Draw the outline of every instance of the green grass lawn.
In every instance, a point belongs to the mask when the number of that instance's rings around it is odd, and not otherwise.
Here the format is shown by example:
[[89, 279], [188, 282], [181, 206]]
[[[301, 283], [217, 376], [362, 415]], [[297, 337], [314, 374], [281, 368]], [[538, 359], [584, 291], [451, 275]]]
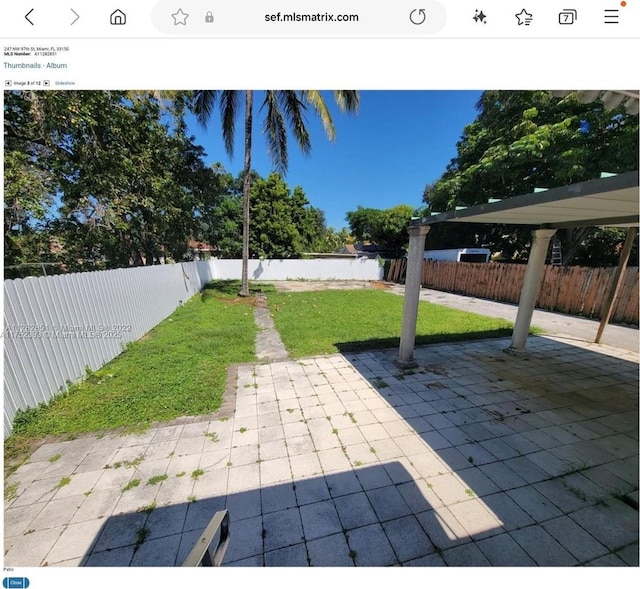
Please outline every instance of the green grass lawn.
[[191, 299], [137, 342], [132, 343], [122, 354], [96, 372], [90, 373], [84, 381], [71, 386], [67, 392], [56, 397], [47, 405], [21, 412], [14, 421], [14, 433], [9, 444], [17, 445], [21, 439], [38, 438], [48, 435], [75, 434], [124, 427], [143, 429], [154, 421], [165, 421], [181, 416], [212, 413], [220, 407], [230, 364], [253, 361], [256, 330], [251, 300], [236, 298], [238, 288], [228, 283], [211, 283], [202, 292]]
[[[275, 325], [289, 353], [293, 357], [398, 346], [402, 317], [403, 297], [377, 290], [328, 291], [285, 293], [270, 293], [268, 298]], [[511, 334], [512, 324], [505, 320], [486, 317], [421, 301], [419, 307], [416, 344], [507, 336]]]

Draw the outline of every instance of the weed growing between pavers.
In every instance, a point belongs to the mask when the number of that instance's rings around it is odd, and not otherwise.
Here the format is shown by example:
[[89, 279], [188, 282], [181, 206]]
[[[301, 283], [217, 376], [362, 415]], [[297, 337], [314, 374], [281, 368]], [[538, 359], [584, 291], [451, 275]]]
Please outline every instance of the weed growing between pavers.
[[581, 472], [589, 469], [591, 467], [586, 463], [570, 463], [567, 467], [561, 476], [565, 476]]
[[150, 529], [145, 526], [143, 526], [136, 531], [136, 542], [133, 549], [134, 555], [148, 537], [150, 533]]
[[134, 488], [138, 487], [141, 481], [140, 479], [133, 479], [123, 487], [122, 492], [125, 492]]
[[344, 416], [348, 416], [351, 422], [355, 424], [357, 423], [357, 419], [355, 419], [354, 414], [349, 412], [346, 412], [342, 415]]
[[132, 468], [137, 468], [145, 459], [144, 455], [140, 455], [132, 460], [126, 460], [117, 462], [112, 465], [107, 464], [104, 468], [107, 469], [111, 468], [116, 469], [123, 467], [127, 469]]
[[69, 477], [62, 477], [58, 484], [57, 485], [58, 488], [60, 488], [67, 485], [71, 483], [71, 478]]
[[142, 507], [141, 507], [139, 511], [149, 514], [153, 512], [157, 507], [157, 504], [155, 500], [150, 504]]
[[5, 501], [11, 501], [17, 497], [17, 492], [20, 484], [16, 482], [11, 484], [5, 485], [4, 490], [4, 497]]

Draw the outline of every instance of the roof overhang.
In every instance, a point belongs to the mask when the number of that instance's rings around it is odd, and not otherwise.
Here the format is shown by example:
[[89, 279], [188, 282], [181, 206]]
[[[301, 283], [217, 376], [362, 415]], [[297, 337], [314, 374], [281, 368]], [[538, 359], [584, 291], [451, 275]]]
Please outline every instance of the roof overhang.
[[564, 228], [598, 226], [605, 227], [638, 227], [640, 223], [640, 195], [638, 177], [638, 170], [617, 175], [537, 192], [439, 214], [413, 221], [417, 225], [429, 225], [444, 222], [459, 222], [493, 224], [514, 224], [544, 226], [551, 228]]

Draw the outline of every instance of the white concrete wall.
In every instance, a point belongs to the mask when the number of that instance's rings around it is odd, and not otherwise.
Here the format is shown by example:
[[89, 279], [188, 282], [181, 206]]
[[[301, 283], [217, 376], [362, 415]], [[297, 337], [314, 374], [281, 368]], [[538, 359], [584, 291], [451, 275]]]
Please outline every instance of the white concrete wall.
[[[248, 270], [249, 280], [294, 280], [298, 279], [311, 280], [381, 280], [383, 276], [383, 268], [378, 261], [364, 258], [354, 259], [315, 259], [249, 260], [249, 266]], [[216, 259], [208, 261], [212, 279], [241, 279], [241, 260], [228, 260]]]

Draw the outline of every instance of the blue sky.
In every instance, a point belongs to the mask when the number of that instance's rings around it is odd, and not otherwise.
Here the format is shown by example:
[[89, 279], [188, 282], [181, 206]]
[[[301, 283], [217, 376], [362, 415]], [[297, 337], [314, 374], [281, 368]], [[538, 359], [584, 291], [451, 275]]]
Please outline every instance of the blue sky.
[[[312, 146], [310, 154], [302, 155], [292, 137], [289, 142], [289, 168], [285, 179], [290, 187], [301, 186], [311, 204], [325, 212], [327, 225], [338, 229], [347, 226], [346, 213], [359, 207], [387, 208], [400, 204], [420, 206], [425, 185], [438, 179], [456, 152], [456, 146], [465, 126], [476, 118], [475, 104], [480, 96], [481, 91], [362, 91], [359, 114], [353, 116], [340, 113], [330, 93], [326, 96], [336, 126], [336, 141], [329, 141], [314, 113], [308, 113], [307, 121]], [[222, 143], [218, 112], [216, 110], [206, 131], [193, 119], [189, 117], [189, 128], [206, 151], [208, 163], [221, 162], [228, 171], [235, 175], [242, 169], [243, 157], [242, 121], [238, 121], [234, 158], [229, 160]], [[254, 111], [254, 141], [252, 167], [263, 177], [273, 170], [264, 139], [260, 132], [263, 117]], [[256, 106], [261, 105], [261, 95], [256, 93]]]

